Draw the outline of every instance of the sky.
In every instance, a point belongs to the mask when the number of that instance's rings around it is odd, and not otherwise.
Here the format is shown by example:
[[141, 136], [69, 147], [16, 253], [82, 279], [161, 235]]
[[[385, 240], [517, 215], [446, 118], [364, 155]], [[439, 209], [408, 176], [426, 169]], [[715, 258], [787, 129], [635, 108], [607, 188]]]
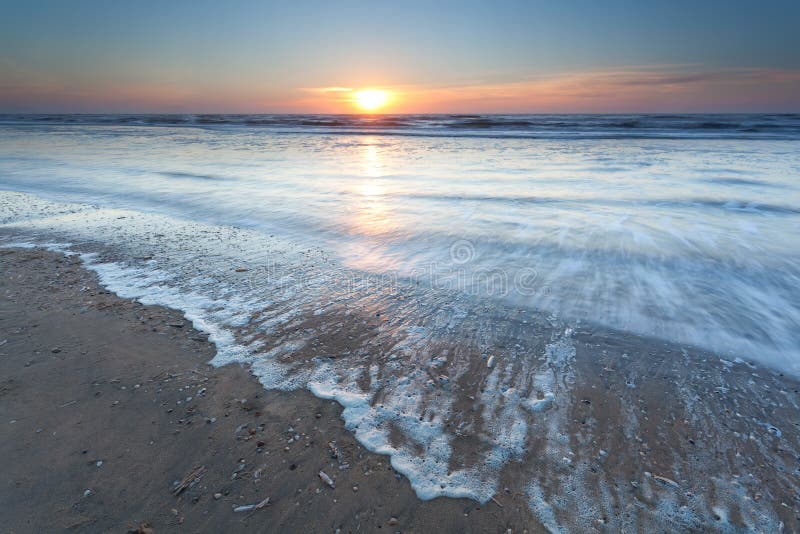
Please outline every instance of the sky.
[[358, 90], [384, 90], [389, 97], [382, 113], [800, 112], [800, 0], [687, 0], [429, 1], [405, 0], [186, 1], [0, 0], [0, 112], [195, 113], [358, 113], [353, 101]]

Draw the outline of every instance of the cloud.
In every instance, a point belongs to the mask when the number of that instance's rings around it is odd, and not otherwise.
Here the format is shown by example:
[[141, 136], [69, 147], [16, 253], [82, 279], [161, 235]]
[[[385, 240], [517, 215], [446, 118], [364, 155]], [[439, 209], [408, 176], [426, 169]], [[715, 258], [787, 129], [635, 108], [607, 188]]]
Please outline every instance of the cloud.
[[[770, 108], [775, 106], [798, 109], [800, 101], [800, 71], [791, 71], [764, 69], [739, 69], [703, 70], [671, 66], [615, 69], [598, 71], [574, 72], [497, 85], [459, 87], [446, 89], [441, 96], [454, 104], [462, 97], [472, 104], [482, 101], [495, 107], [513, 111], [578, 112], [695, 111], [744, 111]], [[438, 98], [434, 91], [429, 97]]]
[[339, 93], [349, 93], [354, 91], [354, 88], [342, 87], [326, 87], [322, 88], [306, 88], [305, 91], [324, 93], [322, 94]]
[[[404, 113], [435, 112], [553, 112], [558, 113], [581, 112], [677, 112], [800, 111], [800, 70], [755, 68], [704, 69], [696, 65], [663, 65], [659, 66], [639, 66], [611, 69], [565, 72], [544, 76], [531, 76], [524, 79], [486, 83], [478, 81], [442, 86], [412, 85], [385, 87], [396, 96], [392, 112]], [[318, 109], [342, 112], [350, 111], [348, 100], [336, 95], [327, 99], [324, 89], [310, 89], [320, 100], [306, 99], [303, 104]]]
[[[412, 84], [376, 87], [392, 92], [393, 98], [386, 112], [405, 113], [547, 113], [676, 112], [800, 112], [800, 70], [763, 68], [740, 68], [710, 69], [697, 65], [660, 65], [656, 66], [632, 66], [599, 70], [571, 71], [547, 75], [535, 75], [499, 82], [470, 81], [447, 85]], [[69, 80], [28, 72], [4, 62], [1, 66], [3, 75], [0, 85], [0, 111], [159, 112], [240, 112], [345, 113], [355, 111], [352, 95], [358, 89], [342, 85], [293, 89], [264, 88], [253, 84], [239, 84], [233, 79], [229, 84], [211, 89], [188, 85], [141, 80], [134, 84], [115, 81]]]

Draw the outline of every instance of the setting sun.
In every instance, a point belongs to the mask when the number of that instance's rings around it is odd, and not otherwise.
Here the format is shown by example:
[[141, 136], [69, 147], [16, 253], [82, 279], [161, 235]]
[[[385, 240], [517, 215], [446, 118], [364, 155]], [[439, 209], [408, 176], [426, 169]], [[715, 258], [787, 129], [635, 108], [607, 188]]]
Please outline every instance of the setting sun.
[[389, 95], [387, 91], [377, 90], [363, 90], [355, 93], [355, 103], [361, 108], [366, 111], [374, 111], [384, 106], [389, 99]]

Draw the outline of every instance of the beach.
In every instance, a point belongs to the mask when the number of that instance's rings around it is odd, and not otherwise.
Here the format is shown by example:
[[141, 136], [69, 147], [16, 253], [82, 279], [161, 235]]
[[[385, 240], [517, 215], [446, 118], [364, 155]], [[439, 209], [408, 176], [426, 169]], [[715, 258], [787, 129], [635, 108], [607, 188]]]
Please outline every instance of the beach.
[[[527, 466], [513, 461], [502, 474], [501, 489], [485, 505], [468, 499], [419, 500], [407, 481], [384, 457], [365, 450], [344, 427], [340, 406], [302, 391], [265, 391], [247, 369], [238, 364], [209, 367], [215, 347], [177, 311], [121, 299], [103, 288], [77, 258], [40, 250], [12, 249], [2, 250], [3, 279], [2, 414], [4, 426], [2, 500], [7, 503], [4, 529], [10, 532], [73, 530], [78, 531], [244, 531], [256, 528], [269, 531], [412, 532], [543, 532], [558, 529], [531, 512], [528, 468], [536, 469], [545, 488], [565, 476], [581, 478], [558, 497], [576, 505], [604, 500], [602, 481], [629, 478], [627, 486], [615, 489], [637, 507], [611, 496], [605, 513], [592, 518], [590, 526], [602, 532], [618, 525], [664, 531], [701, 528], [737, 529], [749, 525], [767, 528], [773, 509], [789, 531], [795, 529], [794, 494], [786, 482], [796, 476], [794, 449], [798, 434], [793, 414], [800, 384], [777, 373], [759, 373], [746, 364], [730, 365], [724, 378], [712, 366], [688, 369], [662, 364], [646, 369], [627, 365], [607, 353], [636, 350], [638, 341], [621, 336], [601, 351], [608, 356], [577, 373], [563, 432], [590, 447], [591, 455], [578, 457], [565, 451], [548, 451], [548, 439], [533, 440], [534, 459]], [[690, 389], [695, 381], [704, 385], [690, 420], [676, 417], [673, 384]], [[725, 488], [737, 509], [708, 506], [707, 517], [698, 517], [694, 491]], [[638, 388], [633, 396], [616, 396], [620, 380]], [[782, 429], [750, 423], [766, 414]], [[567, 528], [586, 528], [585, 517], [574, 516], [575, 524], [561, 518]], [[730, 471], [732, 478], [708, 467], [716, 464]], [[262, 508], [237, 512], [235, 508], [264, 503]], [[734, 444], [724, 441], [730, 431], [741, 439]], [[189, 481], [187, 488], [176, 495], [176, 483]], [[628, 430], [635, 419], [640, 425], [635, 436]], [[654, 525], [651, 516], [660, 516], [664, 528]], [[672, 474], [676, 467], [687, 469], [680, 478]]]
[[[467, 531], [538, 531], [524, 500], [508, 493], [485, 505], [464, 499], [423, 502], [416, 498], [406, 479], [391, 469], [386, 457], [367, 452], [344, 428], [339, 405], [304, 392], [266, 392], [243, 366], [210, 367], [215, 348], [176, 311], [122, 300], [99, 286], [94, 276], [81, 268], [79, 260], [44, 251], [2, 250], [2, 314], [0, 413], [4, 428], [0, 452], [2, 473], [3, 532], [114, 532], [227, 531], [386, 532]], [[175, 496], [174, 485], [199, 468], [205, 469], [197, 481]], [[235, 507], [261, 503], [269, 497], [269, 504], [256, 511], [234, 512]], [[320, 478], [320, 470], [332, 477], [334, 488]]]
[[800, 1], [743, 2], [429, 2], [322, 1], [132, 2], [6, 0], [0, 18], [0, 533], [79, 532], [176, 533], [479, 534], [779, 534], [800, 531], [800, 59]]
[[800, 489], [798, 247], [797, 116], [405, 116], [374, 118], [319, 116], [108, 116], [3, 117], [0, 123], [0, 248], [4, 299], [1, 331], [3, 492], [13, 532], [45, 530], [245, 530], [333, 532], [779, 532], [799, 529]]

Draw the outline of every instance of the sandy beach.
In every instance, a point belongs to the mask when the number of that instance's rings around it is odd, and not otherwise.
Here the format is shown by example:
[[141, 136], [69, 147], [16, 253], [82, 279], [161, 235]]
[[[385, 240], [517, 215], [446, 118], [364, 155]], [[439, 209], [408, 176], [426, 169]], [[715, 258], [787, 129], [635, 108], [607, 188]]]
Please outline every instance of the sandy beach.
[[[470, 499], [419, 500], [404, 477], [391, 468], [387, 457], [367, 452], [344, 427], [339, 405], [302, 391], [266, 391], [244, 366], [236, 364], [215, 368], [208, 365], [216, 349], [176, 311], [123, 299], [100, 287], [94, 274], [82, 268], [79, 258], [36, 249], [3, 249], [2, 254], [1, 418], [4, 438], [0, 444], [3, 477], [4, 531], [137, 531], [408, 532], [536, 532], [557, 530], [530, 496], [529, 479], [535, 471], [543, 490], [561, 503], [603, 501], [604, 481], [610, 481], [619, 493], [608, 502], [608, 513], [591, 519], [594, 531], [613, 531], [616, 524], [653, 528], [653, 517], [665, 519], [663, 531], [739, 530], [777, 513], [788, 532], [797, 528], [795, 497], [797, 425], [793, 405], [779, 399], [798, 395], [798, 384], [777, 373], [766, 373], [744, 364], [720, 365], [624, 362], [614, 355], [643, 350], [640, 340], [626, 336], [594, 338], [590, 328], [574, 335], [595, 350], [588, 355], [578, 351], [569, 399], [560, 399], [561, 409], [545, 408], [552, 418], [564, 413], [570, 443], [582, 443], [580, 457], [571, 452], [554, 461], [547, 421], [528, 443], [530, 462], [511, 461], [502, 472], [499, 492], [484, 505]], [[737, 504], [734, 510], [709, 506], [707, 519], [693, 516], [694, 525], [683, 524], [679, 513], [695, 513], [699, 490]], [[468, 436], [459, 448], [466, 459], [472, 458], [482, 445]], [[703, 400], [702, 408], [673, 400], [676, 388], [689, 399]], [[584, 528], [578, 515], [570, 528]]]
[[328, 1], [132, 2], [3, 0], [0, 21], [0, 534], [79, 533], [482, 534], [800, 534], [800, 31], [800, 0], [720, 2]]
[[[797, 242], [798, 183], [786, 169], [799, 168], [794, 133], [800, 118], [761, 116], [645, 116], [619, 127], [606, 116], [484, 116], [476, 129], [473, 118], [447, 115], [397, 116], [394, 126], [373, 126], [367, 117], [337, 118], [336, 133], [320, 132], [320, 116], [100, 116], [0, 117], [0, 250], [2, 254], [0, 452], [4, 527], [14, 532], [139, 530], [319, 532], [791, 532], [800, 529], [800, 356]], [[740, 131], [771, 123], [771, 133]]]
[[[343, 427], [339, 406], [303, 391], [283, 392], [267, 391], [239, 364], [215, 369], [208, 365], [215, 348], [176, 311], [121, 299], [98, 286], [95, 276], [81, 268], [79, 259], [45, 251], [8, 249], [0, 251], [0, 418], [3, 438], [0, 442], [2, 532], [247, 532], [507, 532], [542, 531], [523, 498], [509, 490], [484, 506], [467, 499], [418, 500], [405, 478], [390, 468], [386, 457], [367, 452]], [[175, 483], [193, 474], [200, 476], [176, 496]], [[235, 512], [234, 508], [258, 503], [270, 501], [258, 510]], [[320, 470], [329, 476], [335, 488], [320, 479]]]

